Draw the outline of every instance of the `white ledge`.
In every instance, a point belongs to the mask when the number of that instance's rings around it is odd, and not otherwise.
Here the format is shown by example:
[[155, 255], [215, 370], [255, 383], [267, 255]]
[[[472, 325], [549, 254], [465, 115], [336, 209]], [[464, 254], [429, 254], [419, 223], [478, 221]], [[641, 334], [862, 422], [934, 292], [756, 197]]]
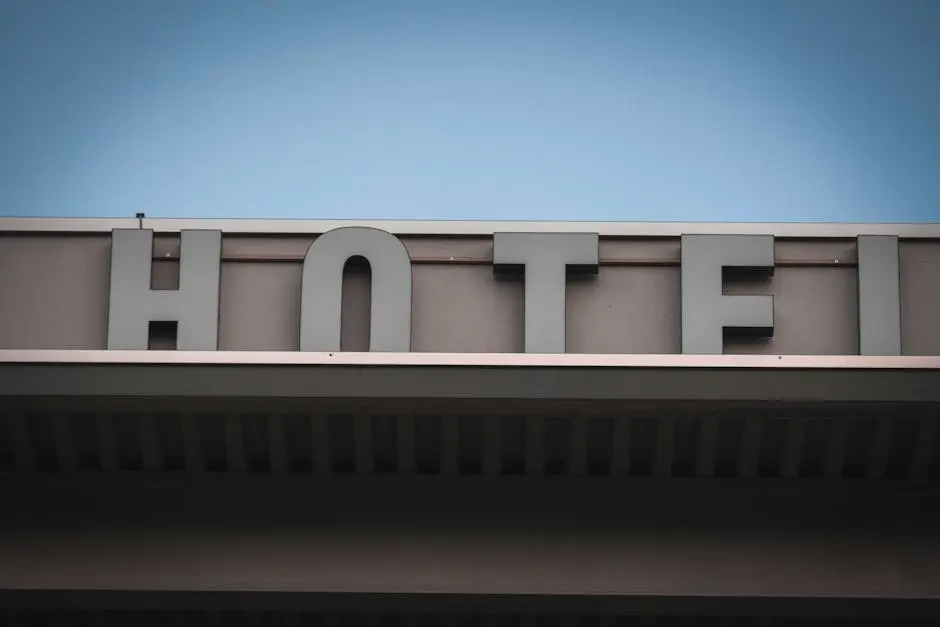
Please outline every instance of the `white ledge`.
[[610, 237], [676, 237], [686, 234], [747, 234], [772, 235], [783, 238], [853, 238], [859, 235], [895, 235], [907, 239], [940, 239], [940, 223], [735, 223], [713, 222], [632, 222], [417, 220], [231, 219], [197, 218], [10, 218], [0, 218], [0, 232], [108, 232], [116, 228], [145, 228], [164, 233], [173, 233], [185, 229], [209, 229], [231, 234], [291, 234], [298, 235], [319, 234], [335, 228], [347, 226], [366, 226], [382, 229], [401, 236], [490, 236], [495, 232], [588, 232]]
[[716, 369], [776, 369], [931, 370], [940, 369], [940, 356], [782, 355], [685, 355], [663, 354], [569, 354], [382, 352], [220, 351], [59, 350], [0, 350], [0, 363], [21, 364], [230, 365], [315, 366], [319, 365], [360, 367], [369, 366], [557, 368], [683, 368]]

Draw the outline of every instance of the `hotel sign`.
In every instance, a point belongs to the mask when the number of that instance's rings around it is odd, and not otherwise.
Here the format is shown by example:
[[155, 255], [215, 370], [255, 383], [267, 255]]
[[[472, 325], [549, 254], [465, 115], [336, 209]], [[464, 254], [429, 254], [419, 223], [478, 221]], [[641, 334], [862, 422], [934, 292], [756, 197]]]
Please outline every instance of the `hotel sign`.
[[[150, 287], [153, 232], [145, 229], [114, 229], [112, 236], [107, 342], [108, 349], [148, 349], [150, 322], [176, 322], [178, 350], [218, 350], [221, 230], [182, 230], [178, 290], [155, 290]], [[309, 247], [303, 261], [299, 331], [301, 351], [336, 352], [340, 350], [343, 271], [348, 259], [359, 256], [367, 260], [372, 271], [370, 351], [407, 352], [411, 350], [412, 314], [412, 264], [407, 248], [390, 232], [368, 227], [341, 227], [318, 236]], [[681, 352], [688, 354], [722, 354], [725, 335], [774, 335], [774, 303], [771, 295], [725, 295], [722, 288], [724, 274], [742, 273], [774, 274], [774, 235], [701, 235], [689, 234], [681, 237]], [[544, 233], [498, 232], [493, 235], [493, 272], [517, 274], [524, 283], [524, 351], [530, 353], [565, 353], [566, 278], [573, 272], [597, 273], [599, 266], [598, 233]], [[862, 355], [899, 355], [901, 342], [898, 246], [897, 236], [871, 235], [858, 237], [859, 348]], [[630, 333], [629, 321], [624, 321], [623, 333]]]

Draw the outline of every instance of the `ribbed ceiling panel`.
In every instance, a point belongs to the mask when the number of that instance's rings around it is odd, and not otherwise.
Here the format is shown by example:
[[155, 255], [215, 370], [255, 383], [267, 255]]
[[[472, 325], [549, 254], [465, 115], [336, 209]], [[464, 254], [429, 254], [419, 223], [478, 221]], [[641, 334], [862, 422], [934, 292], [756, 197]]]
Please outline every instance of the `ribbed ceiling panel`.
[[644, 477], [803, 478], [916, 481], [935, 480], [940, 473], [936, 420], [931, 416], [862, 414], [770, 416], [731, 412], [702, 414], [688, 413], [642, 413], [608, 416], [459, 416], [344, 414], [331, 415], [289, 414], [0, 413], [0, 470], [24, 472], [186, 471], [195, 472], [523, 475], [614, 475]]

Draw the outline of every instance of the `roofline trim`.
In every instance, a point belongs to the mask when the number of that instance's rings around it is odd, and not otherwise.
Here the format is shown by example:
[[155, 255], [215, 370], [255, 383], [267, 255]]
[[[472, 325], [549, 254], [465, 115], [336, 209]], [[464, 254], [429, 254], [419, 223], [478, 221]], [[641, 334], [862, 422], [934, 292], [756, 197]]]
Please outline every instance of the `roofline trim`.
[[591, 232], [607, 237], [676, 237], [686, 234], [714, 234], [771, 235], [784, 238], [853, 238], [859, 235], [896, 235], [905, 239], [940, 239], [940, 223], [741, 223], [719, 222], [594, 222], [560, 221], [386, 220], [264, 219], [166, 218], [51, 218], [0, 217], [0, 232], [41, 233], [47, 232], [104, 233], [113, 229], [138, 228], [151, 229], [159, 233], [172, 233], [187, 229], [220, 230], [228, 234], [285, 235], [305, 235], [322, 233], [335, 228], [353, 226], [378, 228], [400, 236], [490, 236], [496, 232]]
[[341, 366], [358, 367], [381, 366], [423, 367], [542, 368], [654, 368], [761, 369], [899, 370], [940, 370], [940, 356], [784, 355], [688, 355], [666, 354], [542, 354], [520, 353], [340, 352], [261, 351], [59, 350], [0, 350], [0, 364], [47, 364], [202, 365]]

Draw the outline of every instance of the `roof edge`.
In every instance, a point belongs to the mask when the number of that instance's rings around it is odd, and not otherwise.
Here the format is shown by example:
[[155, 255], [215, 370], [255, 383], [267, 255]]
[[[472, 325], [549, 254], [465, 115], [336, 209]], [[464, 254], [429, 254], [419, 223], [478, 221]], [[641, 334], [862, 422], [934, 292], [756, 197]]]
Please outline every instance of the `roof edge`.
[[317, 234], [341, 227], [355, 226], [377, 228], [402, 236], [490, 236], [496, 232], [589, 232], [608, 237], [676, 237], [686, 234], [714, 234], [771, 235], [784, 238], [810, 239], [853, 238], [859, 235], [895, 235], [905, 239], [940, 239], [940, 223], [817, 223], [795, 222], [772, 223], [754, 222], [615, 222], [549, 221], [408, 220], [252, 219], [190, 218], [58, 218], [0, 217], [0, 232], [39, 233], [106, 233], [113, 229], [142, 228], [164, 233], [178, 232], [185, 229], [201, 229], [218, 230], [231, 234], [284, 235], [302, 235]]

